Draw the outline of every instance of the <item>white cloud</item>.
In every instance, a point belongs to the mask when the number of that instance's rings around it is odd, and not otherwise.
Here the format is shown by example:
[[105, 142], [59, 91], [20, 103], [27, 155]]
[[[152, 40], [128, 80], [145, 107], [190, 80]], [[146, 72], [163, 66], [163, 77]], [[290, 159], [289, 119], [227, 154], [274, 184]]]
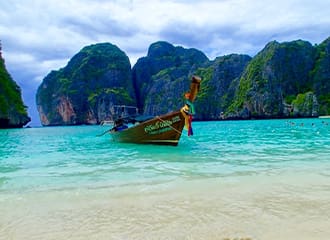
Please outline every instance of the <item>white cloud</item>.
[[[23, 1], [19, 0], [9, 0], [1, 2], [0, 15], [0, 37], [3, 47], [3, 54], [6, 60], [6, 66], [16, 81], [22, 86], [23, 94], [29, 90], [25, 91], [24, 86], [38, 86], [47, 73], [65, 66], [71, 57], [85, 46], [99, 42], [109, 42], [116, 45], [128, 55], [133, 65], [139, 57], [146, 56], [149, 45], [156, 41], [162, 40], [189, 48], [195, 48], [201, 50], [211, 59], [221, 55], [232, 53], [240, 53], [254, 55], [264, 47], [270, 40], [287, 41], [301, 39], [309, 41], [313, 44], [321, 42], [329, 36], [330, 20], [328, 13], [330, 6], [330, 1], [324, 0], [254, 0], [141, 0], [69, 0], [65, 1], [51, 0], [46, 1], [40, 0]], [[34, 96], [25, 96], [25, 98], [34, 98]]]

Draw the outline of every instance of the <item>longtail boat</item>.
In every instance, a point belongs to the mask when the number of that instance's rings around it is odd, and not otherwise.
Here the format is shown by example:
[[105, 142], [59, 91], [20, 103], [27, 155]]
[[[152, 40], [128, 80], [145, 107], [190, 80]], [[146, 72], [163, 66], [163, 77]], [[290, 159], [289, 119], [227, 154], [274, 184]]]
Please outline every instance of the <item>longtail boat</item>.
[[[186, 100], [186, 104], [179, 110], [144, 120], [142, 120], [137, 117], [120, 118], [114, 121], [114, 127], [108, 131], [114, 141], [119, 142], [145, 144], [149, 144], [168, 145], [177, 146], [185, 126], [188, 131], [188, 135], [192, 135], [191, 120], [194, 113], [193, 103], [198, 93], [200, 86], [201, 78], [193, 75], [191, 82], [189, 92], [185, 93]], [[125, 126], [127, 123], [135, 123], [130, 127]]]

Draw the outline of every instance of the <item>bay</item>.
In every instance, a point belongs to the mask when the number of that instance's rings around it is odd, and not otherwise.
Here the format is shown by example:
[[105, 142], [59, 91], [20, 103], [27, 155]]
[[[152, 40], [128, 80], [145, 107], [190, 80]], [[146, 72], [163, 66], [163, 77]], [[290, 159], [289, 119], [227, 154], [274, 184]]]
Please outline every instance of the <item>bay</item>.
[[0, 130], [0, 239], [272, 239], [326, 239], [330, 234], [330, 219], [327, 213], [330, 206], [330, 119], [295, 119], [289, 120], [229, 121], [213, 122], [193, 122], [194, 136], [188, 137], [185, 131], [177, 147], [114, 143], [109, 135], [97, 136], [108, 128], [97, 126], [52, 127]]

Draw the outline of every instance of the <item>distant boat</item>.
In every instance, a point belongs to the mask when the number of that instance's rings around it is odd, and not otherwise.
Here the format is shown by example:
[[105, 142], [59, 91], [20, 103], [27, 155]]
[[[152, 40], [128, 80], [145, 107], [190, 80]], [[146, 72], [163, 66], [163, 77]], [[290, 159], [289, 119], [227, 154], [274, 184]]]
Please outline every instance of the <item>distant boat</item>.
[[114, 123], [114, 121], [112, 120], [104, 120], [99, 124], [103, 126], [106, 125], [113, 125]]
[[192, 104], [196, 97], [200, 87], [201, 78], [193, 75], [190, 87], [190, 91], [185, 94], [186, 98], [186, 105], [179, 110], [155, 117], [148, 117], [144, 118], [141, 116], [128, 116], [119, 118], [114, 121], [114, 127], [108, 131], [114, 141], [119, 142], [131, 143], [146, 144], [168, 145], [177, 146], [179, 142], [184, 127], [186, 126], [188, 130], [188, 135], [192, 133], [191, 123], [192, 115], [194, 112], [194, 108]]

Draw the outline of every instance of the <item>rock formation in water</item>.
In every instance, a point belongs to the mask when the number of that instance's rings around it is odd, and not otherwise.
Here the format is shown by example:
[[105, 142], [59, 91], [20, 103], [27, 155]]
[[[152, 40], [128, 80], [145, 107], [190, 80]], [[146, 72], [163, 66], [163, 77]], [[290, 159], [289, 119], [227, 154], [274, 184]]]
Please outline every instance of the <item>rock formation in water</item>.
[[247, 55], [231, 54], [230, 55], [219, 57], [210, 63], [208, 67], [204, 68], [199, 68], [195, 73], [203, 78], [202, 82], [201, 89], [195, 104], [198, 111], [195, 118], [202, 120], [209, 120], [224, 119], [224, 113], [233, 100], [240, 78], [244, 69], [251, 60], [251, 57]]
[[91, 124], [97, 124], [111, 116], [114, 105], [135, 105], [135, 96], [131, 76], [131, 66], [127, 55], [116, 46], [109, 43], [101, 43], [85, 47], [70, 60], [67, 66], [57, 71], [53, 71], [46, 76], [38, 89], [36, 99], [39, 113], [42, 125], [46, 126], [53, 125], [68, 125]]
[[150, 45], [147, 56], [139, 59], [134, 66], [132, 71], [135, 90], [137, 98], [137, 105], [146, 115], [157, 115], [179, 109], [183, 103], [183, 93], [189, 89], [190, 81], [187, 77], [192, 75], [198, 68], [204, 66], [209, 63], [209, 61], [205, 54], [198, 50], [194, 49], [187, 49], [180, 47], [175, 47], [169, 43], [160, 41]]
[[314, 69], [315, 62], [316, 50], [309, 42], [300, 40], [286, 43], [271, 42], [260, 52], [252, 59], [245, 69], [239, 81], [237, 90], [233, 101], [226, 111], [226, 117], [247, 119], [254, 118], [272, 118], [295, 117], [309, 117], [318, 116], [318, 103], [316, 94], [316, 90], [313, 86], [313, 78], [310, 76]]
[[150, 45], [147, 56], [140, 58], [131, 70], [128, 58], [125, 53], [115, 46], [109, 43], [98, 44], [86, 47], [71, 59], [66, 67], [57, 71], [53, 71], [45, 77], [38, 90], [37, 97], [37, 103], [40, 116], [43, 125], [86, 124], [95, 124], [100, 122], [113, 114], [112, 109], [113, 105], [136, 105], [142, 113], [149, 115], [157, 115], [179, 109], [183, 104], [183, 93], [188, 90], [191, 76], [195, 74], [202, 77], [201, 90], [195, 103], [198, 110], [195, 118], [201, 120], [240, 119], [282, 118], [293, 117], [316, 117], [321, 114], [330, 115], [330, 37], [319, 45], [312, 46], [309, 42], [301, 40], [281, 43], [274, 41], [269, 43], [254, 57], [238, 54], [232, 54], [220, 57], [210, 61], [203, 52], [196, 49], [186, 49], [182, 47], [176, 47], [167, 42], [160, 41]]
[[330, 115], [330, 37], [323, 41], [320, 45], [316, 46], [316, 55], [313, 69], [311, 73], [312, 81], [313, 85], [312, 89], [313, 89], [319, 104], [319, 111], [320, 115]]
[[12, 78], [6, 69], [4, 60], [1, 53], [1, 42], [0, 45], [0, 128], [20, 128], [27, 124], [31, 120], [27, 113], [27, 107], [24, 105], [21, 94], [21, 89]]

